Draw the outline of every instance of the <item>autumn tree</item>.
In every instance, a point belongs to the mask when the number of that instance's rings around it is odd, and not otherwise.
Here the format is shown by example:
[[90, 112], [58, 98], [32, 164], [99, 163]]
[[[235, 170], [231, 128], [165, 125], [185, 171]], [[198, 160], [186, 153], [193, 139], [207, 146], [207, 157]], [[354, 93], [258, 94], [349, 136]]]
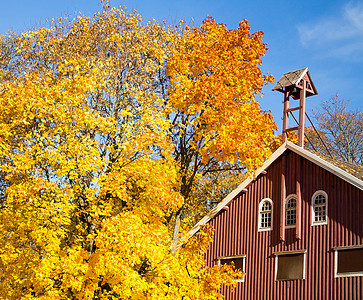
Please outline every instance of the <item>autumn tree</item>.
[[337, 95], [328, 101], [324, 101], [318, 109], [314, 111], [314, 115], [313, 117], [316, 122], [317, 132], [310, 128], [308, 132], [308, 137], [311, 143], [307, 143], [307, 147], [317, 151], [328, 157], [332, 157], [338, 159], [351, 163], [361, 165], [363, 164], [363, 116], [362, 111], [358, 109], [354, 110], [349, 110], [348, 106], [349, 102], [342, 99]]
[[80, 15], [74, 20], [59, 19], [50, 27], [23, 33], [2, 46], [0, 93], [0, 176], [1, 183], [0, 222], [0, 299], [103, 299], [107, 298], [128, 299], [214, 299], [222, 297], [217, 290], [222, 283], [233, 285], [241, 275], [229, 266], [205, 267], [203, 252], [211, 241], [212, 228], [205, 228], [201, 234], [176, 251], [171, 251], [173, 245], [167, 222], [169, 216], [179, 209], [184, 200], [179, 191], [179, 169], [173, 158], [174, 145], [170, 140], [170, 122], [165, 116], [165, 100], [160, 80], [163, 76], [165, 62], [171, 55], [168, 45], [173, 45], [177, 33], [155, 23], [144, 24], [140, 16], [109, 7], [106, 3], [103, 11], [91, 18]]
[[[206, 226], [197, 237], [192, 238], [182, 247], [172, 250], [178, 237], [180, 219], [194, 216], [185, 212], [197, 209], [201, 202], [197, 191], [212, 173], [254, 169], [269, 155], [274, 126], [271, 116], [260, 109], [255, 97], [272, 77], [263, 75], [259, 68], [266, 48], [261, 39], [262, 32], [250, 33], [247, 21], [243, 21], [237, 30], [230, 30], [208, 17], [199, 28], [168, 27], [152, 22], [145, 24], [139, 15], [110, 7], [105, 1], [103, 10], [90, 18], [81, 14], [74, 20], [59, 18], [48, 27], [1, 39], [0, 72], [0, 146], [0, 299], [103, 299], [107, 298], [140, 299], [219, 299], [218, 289], [221, 284], [234, 285], [241, 274], [229, 266], [206, 267], [203, 255], [212, 239], [212, 229]], [[174, 242], [170, 229], [174, 232]]]
[[169, 80], [166, 91], [166, 110], [171, 123], [170, 135], [174, 147], [172, 154], [178, 168], [180, 192], [184, 198], [184, 204], [174, 213], [174, 240], [177, 240], [181, 220], [186, 213], [185, 208], [191, 209], [198, 200], [191, 196], [194, 184], [203, 176], [211, 172], [230, 170], [247, 170], [252, 171], [264, 161], [271, 153], [271, 143], [273, 139], [275, 126], [269, 113], [261, 110], [259, 104], [255, 99], [256, 95], [260, 93], [263, 85], [274, 80], [271, 75], [263, 75], [260, 69], [261, 59], [266, 50], [266, 45], [262, 41], [263, 32], [250, 33], [250, 28], [247, 20], [242, 21], [236, 30], [228, 30], [224, 24], [217, 23], [209, 16], [200, 27], [187, 28], [173, 41], [166, 67], [166, 74]]

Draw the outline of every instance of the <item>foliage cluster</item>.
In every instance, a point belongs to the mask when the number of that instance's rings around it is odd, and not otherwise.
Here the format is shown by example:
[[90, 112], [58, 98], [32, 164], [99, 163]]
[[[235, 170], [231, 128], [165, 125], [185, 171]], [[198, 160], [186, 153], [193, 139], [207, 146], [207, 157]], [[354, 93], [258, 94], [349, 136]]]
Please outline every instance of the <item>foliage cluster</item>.
[[229, 266], [206, 267], [203, 255], [212, 239], [212, 229], [207, 227], [177, 250], [172, 250], [179, 233], [180, 222], [190, 222], [195, 210], [199, 210], [202, 196], [196, 192], [205, 175], [220, 170], [255, 169], [269, 154], [275, 126], [270, 115], [262, 111], [254, 98], [273, 77], [262, 75], [259, 67], [266, 48], [262, 41], [262, 32], [250, 34], [247, 20], [243, 21], [237, 30], [230, 30], [208, 17], [199, 28], [169, 27], [151, 22], [145, 24], [137, 13], [127, 14], [123, 9], [110, 7], [105, 1], [104, 9], [90, 18], [81, 14], [74, 20], [59, 18], [49, 27], [1, 38], [0, 69], [0, 299], [219, 299], [218, 290], [222, 283], [233, 286], [242, 275]]

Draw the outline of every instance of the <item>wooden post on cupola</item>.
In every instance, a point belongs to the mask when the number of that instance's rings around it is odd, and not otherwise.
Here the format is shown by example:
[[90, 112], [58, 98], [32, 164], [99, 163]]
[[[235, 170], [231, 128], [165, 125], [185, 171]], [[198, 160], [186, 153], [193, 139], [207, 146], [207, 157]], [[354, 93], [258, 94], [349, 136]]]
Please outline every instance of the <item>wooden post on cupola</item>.
[[[317, 94], [317, 91], [311, 79], [308, 68], [304, 68], [284, 74], [276, 84], [272, 90], [276, 90], [284, 94], [282, 141], [284, 144], [288, 139], [288, 132], [298, 130], [298, 145], [303, 148], [304, 144], [305, 118], [305, 102], [307, 97]], [[286, 157], [283, 157], [281, 180], [281, 199], [280, 222], [280, 240], [285, 241], [285, 219], [286, 181], [286, 173], [288, 168], [285, 167], [285, 161]], [[296, 238], [301, 239], [301, 167], [302, 161], [300, 160], [296, 167]], [[291, 127], [288, 126], [289, 114], [297, 110], [299, 111], [299, 120], [297, 126]], [[299, 106], [291, 108], [289, 103], [290, 97], [295, 100], [299, 100]]]

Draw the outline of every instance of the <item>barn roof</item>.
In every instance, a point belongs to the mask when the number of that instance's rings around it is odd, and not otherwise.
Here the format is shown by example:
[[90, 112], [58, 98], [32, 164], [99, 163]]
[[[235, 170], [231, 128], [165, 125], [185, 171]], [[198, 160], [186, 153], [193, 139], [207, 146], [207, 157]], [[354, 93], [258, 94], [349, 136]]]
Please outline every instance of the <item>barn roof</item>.
[[[287, 141], [274, 152], [271, 156], [256, 172], [256, 176], [260, 175], [264, 171], [287, 150], [290, 150], [328, 171], [345, 181], [362, 190], [363, 190], [363, 169], [360, 167], [352, 165], [347, 163], [334, 161], [329, 162], [327, 159], [324, 159], [317, 155], [301, 147], [296, 145], [289, 141]], [[255, 179], [249, 178], [244, 181], [233, 191], [228, 195], [193, 227], [189, 233], [189, 237], [193, 235], [199, 230], [201, 225], [205, 225], [220, 211], [241, 192], [246, 189], [249, 184]]]
[[309, 150], [309, 151], [325, 160], [330, 163], [343, 170], [357, 178], [361, 180], [363, 180], [363, 166], [358, 165], [346, 162], [338, 159], [334, 159], [328, 156], [325, 156], [315, 151]]

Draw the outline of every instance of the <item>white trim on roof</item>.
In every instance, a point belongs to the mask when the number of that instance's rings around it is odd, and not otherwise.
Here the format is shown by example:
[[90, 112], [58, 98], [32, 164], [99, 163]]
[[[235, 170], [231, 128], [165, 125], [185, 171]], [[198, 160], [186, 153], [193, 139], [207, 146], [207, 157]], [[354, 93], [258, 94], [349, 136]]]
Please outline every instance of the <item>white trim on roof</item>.
[[[288, 149], [292, 151], [317, 165], [330, 172], [363, 191], [363, 181], [317, 156], [299, 146], [296, 145], [289, 141], [288, 141], [280, 146], [262, 166], [256, 171], [255, 175], [256, 177], [264, 171], [278, 158]], [[248, 178], [241, 183], [238, 187], [229, 194], [214, 208], [205, 216], [189, 231], [188, 235], [192, 236], [199, 231], [201, 225], [205, 225], [227, 205], [240, 193], [255, 179], [251, 178]]]
[[306, 73], [308, 73], [308, 69], [307, 66], [301, 74], [300, 77], [296, 80], [295, 85], [299, 83]]
[[363, 181], [354, 176], [350, 174], [338, 167], [330, 163], [316, 155], [288, 141], [286, 147], [287, 145], [287, 149], [289, 149], [312, 162], [317, 165], [328, 171], [347, 182], [360, 189], [361, 190], [363, 190]]

